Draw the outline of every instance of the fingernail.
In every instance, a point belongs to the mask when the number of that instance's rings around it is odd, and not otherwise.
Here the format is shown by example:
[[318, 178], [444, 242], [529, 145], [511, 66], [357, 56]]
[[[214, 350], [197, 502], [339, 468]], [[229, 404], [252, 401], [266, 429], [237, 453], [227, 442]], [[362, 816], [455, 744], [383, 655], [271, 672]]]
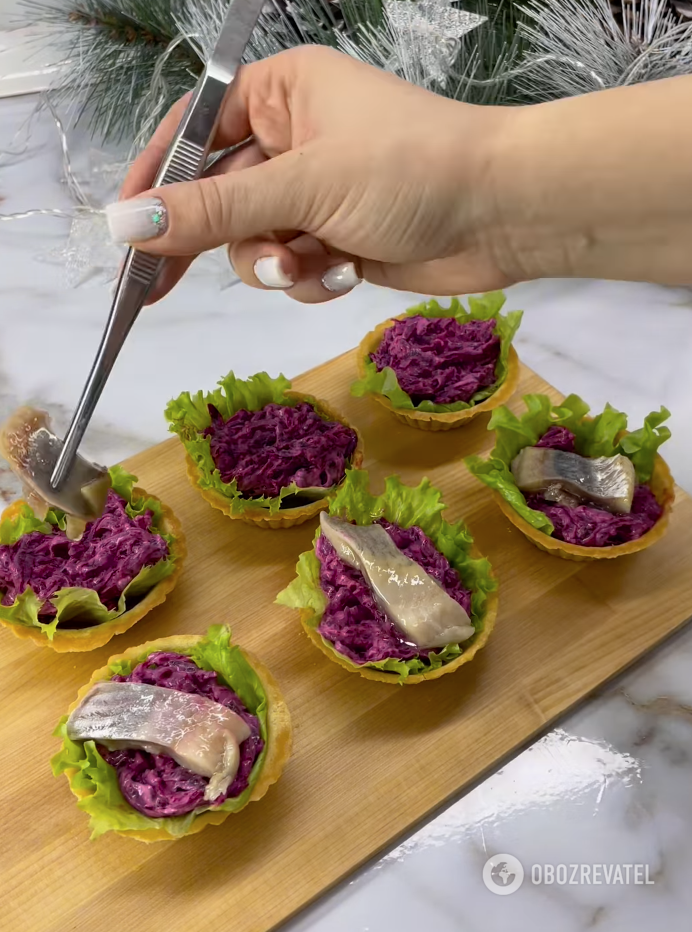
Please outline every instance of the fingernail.
[[114, 243], [123, 244], [142, 242], [165, 234], [168, 224], [167, 208], [159, 198], [149, 197], [146, 198], [134, 198], [109, 204], [106, 208], [106, 216], [111, 238]]
[[255, 263], [253, 268], [256, 278], [264, 285], [269, 288], [280, 289], [286, 289], [291, 287], [294, 283], [291, 277], [286, 274], [281, 267], [279, 258], [275, 256], [266, 256], [258, 259]]
[[345, 262], [327, 269], [322, 278], [322, 283], [325, 289], [334, 293], [345, 291], [354, 287], [362, 281], [357, 272], [353, 262]]

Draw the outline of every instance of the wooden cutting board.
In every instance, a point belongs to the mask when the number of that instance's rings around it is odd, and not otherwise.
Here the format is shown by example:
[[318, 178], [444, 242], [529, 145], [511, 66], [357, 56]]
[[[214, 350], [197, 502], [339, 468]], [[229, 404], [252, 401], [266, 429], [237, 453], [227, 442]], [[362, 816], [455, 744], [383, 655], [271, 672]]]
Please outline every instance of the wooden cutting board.
[[[177, 511], [188, 537], [189, 557], [179, 585], [166, 604], [105, 647], [87, 654], [54, 654], [0, 630], [0, 803], [3, 901], [0, 928], [13, 932], [64, 932], [94, 928], [142, 928], [149, 932], [196, 932], [201, 929], [264, 932], [289, 917], [462, 791], [589, 693], [681, 626], [692, 613], [692, 501], [680, 492], [668, 535], [650, 551], [603, 564], [570, 563], [540, 552], [510, 526], [492, 502], [490, 492], [466, 472], [461, 458], [492, 446], [485, 416], [460, 430], [435, 434], [406, 428], [370, 399], [352, 399], [347, 391], [356, 371], [353, 351], [295, 380], [295, 387], [325, 398], [363, 431], [367, 465], [378, 490], [387, 474], [397, 473], [410, 484], [426, 475], [443, 490], [450, 519], [466, 518], [481, 550], [490, 558], [500, 581], [500, 609], [495, 632], [473, 663], [440, 680], [408, 688], [368, 682], [330, 662], [308, 642], [293, 611], [273, 605], [275, 594], [293, 578], [296, 559], [310, 545], [316, 523], [285, 531], [260, 530], [226, 518], [205, 503], [186, 481], [181, 444], [174, 438], [135, 457], [125, 464]], [[150, 639], [180, 633], [200, 633], [217, 622], [231, 623], [237, 641], [257, 652], [279, 680], [296, 725], [294, 754], [281, 780], [262, 801], [191, 838], [149, 846], [115, 836], [89, 842], [86, 815], [78, 810], [64, 778], [52, 778], [48, 760], [58, 747], [50, 732], [80, 687], [111, 654]], [[521, 390], [557, 393], [530, 371], [523, 370]]]

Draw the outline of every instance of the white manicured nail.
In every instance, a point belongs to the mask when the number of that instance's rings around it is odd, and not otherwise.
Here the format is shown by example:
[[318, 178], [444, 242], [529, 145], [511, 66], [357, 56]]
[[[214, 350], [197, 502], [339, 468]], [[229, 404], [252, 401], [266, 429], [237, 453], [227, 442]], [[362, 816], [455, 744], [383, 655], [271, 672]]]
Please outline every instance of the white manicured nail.
[[266, 256], [258, 259], [255, 263], [253, 268], [256, 278], [264, 285], [269, 288], [278, 289], [286, 289], [291, 287], [294, 283], [292, 279], [282, 269], [280, 263], [279, 258], [275, 256]]
[[322, 278], [322, 284], [329, 292], [338, 293], [352, 288], [359, 284], [362, 280], [358, 275], [355, 266], [353, 262], [345, 262], [327, 269]]
[[114, 243], [123, 244], [142, 242], [160, 236], [165, 233], [168, 225], [168, 219], [166, 207], [160, 199], [152, 197], [130, 199], [109, 204], [106, 208], [106, 216], [111, 238]]

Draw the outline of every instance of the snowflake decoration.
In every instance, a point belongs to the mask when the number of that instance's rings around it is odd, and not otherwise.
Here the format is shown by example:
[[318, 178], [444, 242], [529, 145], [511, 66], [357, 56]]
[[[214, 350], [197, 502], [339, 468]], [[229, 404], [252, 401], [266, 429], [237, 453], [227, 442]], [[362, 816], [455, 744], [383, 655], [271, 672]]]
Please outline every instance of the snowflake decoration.
[[457, 9], [450, 4], [452, 0], [384, 0], [384, 7], [390, 27], [397, 39], [398, 51], [388, 63], [389, 70], [406, 71], [406, 63], [400, 59], [406, 54], [417, 60], [422, 67], [428, 80], [444, 87], [449, 76], [449, 72], [459, 52], [460, 38], [486, 21], [488, 17]]

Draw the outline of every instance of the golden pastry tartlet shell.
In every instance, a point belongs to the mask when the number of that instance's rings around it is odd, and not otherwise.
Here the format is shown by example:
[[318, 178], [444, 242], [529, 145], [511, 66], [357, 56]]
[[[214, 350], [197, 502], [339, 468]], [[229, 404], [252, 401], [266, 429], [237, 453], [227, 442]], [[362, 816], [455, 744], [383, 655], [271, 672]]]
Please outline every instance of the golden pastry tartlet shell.
[[[440, 431], [453, 429], [462, 426], [478, 415], [489, 412], [499, 406], [506, 403], [516, 390], [519, 378], [519, 359], [515, 349], [511, 345], [508, 360], [508, 370], [505, 380], [489, 398], [477, 405], [455, 412], [439, 413], [419, 411], [415, 409], [407, 409], [395, 408], [387, 397], [378, 393], [370, 393], [370, 397], [384, 407], [400, 421], [408, 426], [427, 431]], [[378, 349], [386, 330], [393, 326], [395, 321], [405, 319], [409, 315], [404, 314], [381, 323], [364, 337], [359, 346], [357, 359], [359, 375], [362, 379], [366, 376], [365, 361]]]
[[[155, 499], [159, 502], [162, 512], [161, 530], [173, 537], [169, 555], [176, 558], [173, 572], [154, 586], [134, 607], [111, 621], [83, 629], [56, 629], [52, 640], [40, 629], [17, 624], [1, 619], [0, 623], [11, 629], [18, 638], [31, 640], [39, 646], [51, 648], [57, 652], [77, 652], [93, 650], [102, 647], [116, 635], [127, 631], [150, 611], [163, 602], [176, 585], [187, 553], [185, 540], [181, 524], [171, 509], [153, 494], [135, 486], [132, 495]], [[18, 500], [3, 511], [0, 520], [13, 517], [25, 502]]]
[[[254, 654], [241, 648], [241, 652], [261, 680], [267, 699], [267, 751], [262, 770], [246, 803], [235, 812], [241, 811], [250, 802], [259, 800], [265, 795], [270, 786], [277, 782], [291, 754], [292, 746], [292, 729], [290, 715], [278, 685], [269, 671]], [[113, 662], [125, 660], [141, 662], [148, 655], [157, 651], [188, 652], [202, 639], [202, 635], [179, 635], [147, 642], [110, 657], [106, 665], [96, 670], [87, 684], [80, 688], [77, 697], [68, 710], [68, 715], [74, 710], [82, 699], [97, 682], [111, 679], [113, 674], [109, 667]], [[221, 810], [209, 810], [197, 816], [183, 837], [197, 833], [208, 825], [219, 825], [234, 812]], [[117, 830], [116, 834], [148, 843], [179, 840], [164, 829], [144, 830]], [[89, 795], [74, 785], [73, 777], [78, 773], [76, 768], [65, 771], [72, 792], [79, 800]]]
[[[191, 456], [186, 452], [185, 456], [187, 476], [190, 482], [211, 506], [233, 519], [266, 529], [282, 529], [302, 524], [314, 517], [327, 508], [330, 490], [326, 490], [323, 498], [300, 507], [281, 509], [271, 515], [268, 509], [259, 507], [248, 507], [237, 513], [233, 512], [232, 502], [218, 491], [200, 487], [200, 471]], [[357, 445], [351, 461], [352, 468], [360, 468], [363, 461], [363, 441], [360, 432], [326, 402], [307, 394], [288, 390], [285, 396], [310, 403], [318, 413], [328, 420], [338, 422], [354, 430], [357, 436]]]
[[649, 531], [637, 540], [609, 547], [589, 547], [571, 544], [561, 541], [533, 527], [509, 504], [499, 492], [492, 490], [492, 494], [498, 506], [513, 525], [519, 530], [538, 548], [550, 554], [572, 561], [582, 562], [616, 558], [641, 551], [656, 543], [667, 531], [675, 498], [675, 484], [667, 463], [657, 453], [652, 476], [648, 484], [663, 510], [661, 517]]
[[[401, 681], [398, 674], [385, 672], [365, 665], [356, 666], [328, 646], [324, 639], [312, 622], [315, 617], [314, 609], [300, 609], [300, 620], [305, 632], [314, 645], [324, 653], [329, 659], [338, 664], [349, 672], [358, 674], [364, 678], [392, 685], [414, 685], [437, 679], [445, 674], [453, 672], [473, 659], [479, 650], [484, 647], [494, 628], [498, 609], [498, 590], [487, 593], [482, 631], [474, 639], [468, 648], [458, 657], [437, 669], [422, 673], [410, 675]], [[473, 544], [470, 554], [476, 559], [483, 557]]]

